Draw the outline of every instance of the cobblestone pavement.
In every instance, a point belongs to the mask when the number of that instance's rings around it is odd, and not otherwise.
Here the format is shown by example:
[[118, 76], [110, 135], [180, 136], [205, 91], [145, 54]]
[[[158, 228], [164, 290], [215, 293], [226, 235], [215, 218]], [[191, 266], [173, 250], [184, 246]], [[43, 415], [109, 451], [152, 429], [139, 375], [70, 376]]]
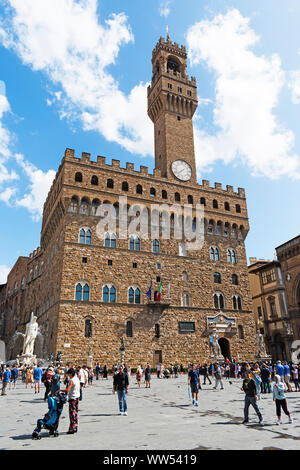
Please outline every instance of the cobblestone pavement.
[[130, 377], [130, 388], [128, 398], [128, 416], [119, 416], [117, 395], [112, 395], [112, 379], [95, 381], [92, 386], [84, 389], [83, 398], [79, 406], [79, 429], [76, 435], [67, 435], [69, 421], [68, 412], [68, 405], [65, 405], [59, 427], [59, 434], [57, 438], [49, 437], [47, 431], [42, 431], [42, 439], [37, 441], [31, 439], [32, 432], [35, 427], [37, 419], [42, 418], [47, 411], [47, 405], [43, 400], [44, 388], [42, 384], [40, 395], [35, 395], [33, 390], [19, 382], [16, 389], [8, 390], [7, 396], [0, 396], [0, 449], [105, 449], [109, 450], [124, 449], [160, 450], [215, 449], [300, 449], [300, 392], [287, 393], [288, 407], [295, 420], [292, 424], [287, 424], [288, 420], [286, 416], [282, 417], [283, 425], [276, 426], [275, 406], [271, 394], [263, 395], [258, 404], [263, 414], [265, 425], [261, 428], [254, 410], [250, 406], [249, 425], [242, 425], [243, 416], [244, 394], [240, 389], [241, 381], [233, 380], [232, 385], [224, 378], [225, 390], [215, 390], [209, 385], [204, 386], [199, 395], [199, 408], [193, 407], [188, 397], [187, 376], [183, 375], [176, 379], [158, 379], [153, 377], [150, 389], [146, 389], [143, 383], [139, 390], [134, 377]]

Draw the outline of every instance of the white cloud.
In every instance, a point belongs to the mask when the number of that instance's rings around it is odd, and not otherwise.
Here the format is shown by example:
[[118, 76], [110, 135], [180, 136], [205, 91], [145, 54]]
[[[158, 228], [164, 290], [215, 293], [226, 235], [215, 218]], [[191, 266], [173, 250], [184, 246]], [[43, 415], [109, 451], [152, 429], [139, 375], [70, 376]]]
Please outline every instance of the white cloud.
[[[29, 162], [25, 160], [23, 156], [18, 154], [16, 156], [12, 150], [14, 137], [3, 122], [5, 114], [11, 112], [9, 102], [4, 94], [0, 94], [0, 201], [11, 207], [21, 206], [27, 209], [31, 213], [33, 220], [39, 220], [42, 214], [43, 205], [55, 175], [55, 171], [49, 169], [46, 173], [39, 169]], [[22, 185], [29, 181], [29, 183], [26, 194], [20, 195], [23, 191]], [[5, 93], [5, 87], [4, 82], [0, 82], [0, 91]], [[22, 170], [23, 174], [21, 178], [18, 169]], [[15, 185], [18, 180], [18, 186]], [[10, 185], [14, 182], [14, 186]]]
[[209, 20], [204, 20], [197, 23], [188, 30], [187, 37], [190, 58], [193, 65], [206, 64], [213, 73], [216, 81], [215, 94], [214, 123], [216, 130], [213, 136], [202, 130], [196, 124], [195, 135], [195, 144], [199, 171], [208, 170], [218, 160], [222, 160], [226, 163], [241, 161], [249, 165], [254, 175], [276, 178], [286, 175], [292, 178], [300, 178], [299, 165], [299, 156], [293, 153], [294, 133], [279, 123], [274, 111], [278, 103], [279, 93], [286, 82], [279, 57], [276, 53], [270, 57], [256, 55], [252, 50], [260, 39], [249, 26], [249, 19], [242, 16], [236, 8], [224, 15], [220, 14]]
[[24, 172], [29, 180], [29, 191], [23, 195], [21, 199], [16, 199], [16, 205], [26, 208], [32, 215], [33, 220], [39, 221], [42, 215], [43, 206], [52, 183], [55, 177], [56, 172], [53, 170], [48, 170], [46, 173], [36, 167], [31, 163], [25, 160], [23, 156], [18, 153], [15, 157], [17, 162]]
[[10, 268], [8, 266], [4, 265], [0, 265], [0, 284], [5, 284], [7, 281], [7, 277], [10, 271]]
[[171, 11], [170, 4], [171, 6], [171, 2], [170, 0], [166, 0], [161, 2], [159, 8], [159, 12], [160, 16], [167, 18], [169, 15]]
[[300, 104], [300, 71], [293, 71], [289, 73], [289, 75], [288, 86], [291, 91], [292, 98], [292, 102], [295, 104]]
[[120, 90], [117, 82], [107, 70], [108, 66], [115, 63], [121, 46], [135, 41], [125, 14], [112, 14], [103, 25], [98, 22], [97, 8], [98, 0], [6, 0], [5, 4], [11, 7], [11, 11], [2, 22], [2, 41], [5, 47], [14, 49], [23, 62], [33, 69], [45, 72], [57, 90], [52, 96], [58, 106], [61, 119], [80, 120], [84, 129], [95, 130], [102, 133], [107, 140], [116, 142], [128, 150], [142, 155], [153, 154], [153, 127], [147, 115], [147, 84], [140, 83], [127, 95]]

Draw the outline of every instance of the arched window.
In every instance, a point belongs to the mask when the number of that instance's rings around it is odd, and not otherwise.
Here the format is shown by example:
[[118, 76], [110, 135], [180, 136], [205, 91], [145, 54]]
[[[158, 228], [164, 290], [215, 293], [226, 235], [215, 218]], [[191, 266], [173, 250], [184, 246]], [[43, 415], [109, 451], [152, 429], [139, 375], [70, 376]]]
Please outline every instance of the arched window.
[[91, 179], [91, 184], [94, 185], [98, 186], [98, 177], [95, 175], [93, 175]]
[[160, 247], [160, 245], [159, 240], [155, 239], [154, 241], [153, 239], [153, 253], [159, 253]]
[[68, 212], [75, 213], [77, 213], [78, 209], [78, 198], [74, 196], [73, 196], [70, 202], [69, 209], [68, 207]]
[[156, 192], [155, 188], [151, 187], [150, 190], [150, 195], [151, 197], [155, 197], [156, 196]]
[[229, 224], [227, 221], [224, 225], [224, 230], [223, 235], [226, 237], [228, 237], [229, 233]]
[[214, 303], [214, 308], [217, 309], [223, 309], [224, 307], [224, 297], [222, 293], [220, 292], [216, 292], [213, 297]]
[[142, 186], [139, 184], [136, 186], [136, 193], [138, 194], [142, 194], [143, 192]]
[[230, 211], [230, 206], [228, 202], [225, 202], [224, 205], [225, 210]]
[[213, 200], [213, 208], [216, 208], [217, 210], [218, 206], [218, 201], [217, 200]]
[[84, 215], [88, 215], [89, 209], [89, 203], [88, 199], [84, 198], [81, 200], [80, 209], [80, 214]]
[[236, 259], [236, 254], [234, 249], [230, 248], [227, 251], [227, 260], [229, 263], [236, 264], [237, 260]]
[[162, 190], [162, 197], [163, 199], [167, 199], [167, 191], [166, 190]]
[[209, 234], [213, 234], [214, 228], [214, 221], [212, 220], [210, 220], [208, 224], [207, 233]]
[[214, 246], [210, 247], [210, 257], [211, 261], [219, 261], [219, 251], [218, 247]]
[[100, 201], [98, 199], [94, 199], [92, 202], [92, 204], [91, 215], [95, 216], [98, 215], [100, 205]]
[[122, 185], [122, 190], [124, 191], [128, 191], [129, 189], [128, 183], [127, 182], [123, 182]]
[[200, 200], [200, 204], [206, 206], [206, 201], [204, 197], [201, 197]]
[[114, 303], [116, 302], [116, 289], [113, 285], [109, 284], [104, 286], [103, 285], [102, 294], [102, 298], [103, 302], [107, 302]]
[[85, 322], [85, 337], [89, 338], [90, 337], [92, 336], [92, 321], [90, 319], [86, 319]]
[[242, 325], [238, 325], [238, 338], [240, 339], [244, 339], [244, 330]]
[[76, 285], [75, 296], [75, 300], [82, 301], [88, 301], [89, 299], [89, 285], [86, 283], [81, 282]]
[[193, 204], [193, 196], [192, 195], [188, 195], [188, 204]]
[[181, 242], [180, 244], [179, 242], [179, 256], [187, 256], [187, 252], [185, 243]]
[[242, 308], [242, 303], [241, 296], [237, 294], [235, 294], [232, 299], [233, 301], [233, 309], [236, 310], [241, 310]]
[[241, 208], [239, 204], [236, 204], [236, 211], [237, 213], [241, 213]]
[[160, 326], [159, 324], [155, 324], [155, 338], [159, 338], [160, 336]]
[[238, 277], [236, 274], [232, 274], [232, 283], [233, 285], [237, 285], [239, 284]]
[[190, 298], [189, 293], [185, 292], [183, 292], [182, 295], [182, 306], [185, 307], [189, 307], [190, 305]]
[[79, 243], [84, 244], [91, 245], [91, 241], [92, 237], [91, 230], [88, 228], [82, 228], [79, 233]]
[[182, 280], [186, 281], [187, 280], [188, 280], [187, 272], [185, 271], [183, 271], [182, 276]]
[[175, 194], [175, 201], [180, 202], [181, 198], [179, 193], [177, 191]]
[[82, 182], [82, 173], [78, 172], [76, 172], [75, 177], [75, 182]]
[[133, 326], [132, 321], [127, 321], [126, 324], [126, 336], [128, 337], [132, 337], [133, 335]]
[[128, 293], [128, 301], [129, 303], [140, 304], [141, 302], [141, 292], [139, 288], [134, 286], [133, 286], [129, 288]]
[[215, 272], [214, 275], [214, 283], [222, 284], [221, 283], [221, 274], [217, 272]]
[[108, 179], [107, 182], [107, 188], [113, 189], [114, 187], [114, 181], [112, 179]]
[[141, 246], [140, 243], [140, 238], [136, 235], [132, 235], [129, 240], [129, 249], [135, 251], [140, 251]]
[[104, 243], [105, 247], [114, 248], [116, 248], [116, 234], [113, 232], [106, 232], [105, 237], [105, 241]]

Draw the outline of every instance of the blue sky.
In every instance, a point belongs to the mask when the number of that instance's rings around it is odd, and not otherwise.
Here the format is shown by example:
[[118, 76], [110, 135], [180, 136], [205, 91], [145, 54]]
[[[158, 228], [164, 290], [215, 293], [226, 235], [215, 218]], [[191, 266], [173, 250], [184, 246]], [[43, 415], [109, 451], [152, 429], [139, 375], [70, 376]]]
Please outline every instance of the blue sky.
[[194, 121], [198, 181], [209, 179], [213, 187], [215, 181], [246, 189], [250, 226], [250, 231], [246, 243], [247, 255], [272, 259], [275, 247], [299, 234], [300, 126], [299, 114], [300, 96], [300, 5], [298, 0], [235, 0], [138, 1], [64, 0], [0, 0], [0, 202], [1, 220], [5, 222], [0, 233], [1, 252], [0, 265], [0, 282], [4, 282], [6, 274], [19, 255], [27, 255], [39, 245], [42, 205], [66, 147], [74, 148], [79, 157], [83, 150], [98, 155], [120, 159], [123, 166], [128, 161], [153, 168], [153, 125], [147, 116], [146, 87], [151, 78], [151, 52], [160, 36], [166, 36], [166, 24], [172, 40], [187, 46], [189, 55], [188, 74], [197, 78], [199, 105]]

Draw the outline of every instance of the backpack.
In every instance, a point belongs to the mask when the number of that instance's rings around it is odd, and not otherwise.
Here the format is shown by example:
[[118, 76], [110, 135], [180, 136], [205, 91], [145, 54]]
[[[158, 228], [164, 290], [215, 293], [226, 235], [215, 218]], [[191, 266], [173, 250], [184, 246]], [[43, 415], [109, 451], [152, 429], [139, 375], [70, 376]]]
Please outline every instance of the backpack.
[[255, 374], [255, 381], [257, 384], [261, 384], [262, 382], [262, 380], [258, 374]]

